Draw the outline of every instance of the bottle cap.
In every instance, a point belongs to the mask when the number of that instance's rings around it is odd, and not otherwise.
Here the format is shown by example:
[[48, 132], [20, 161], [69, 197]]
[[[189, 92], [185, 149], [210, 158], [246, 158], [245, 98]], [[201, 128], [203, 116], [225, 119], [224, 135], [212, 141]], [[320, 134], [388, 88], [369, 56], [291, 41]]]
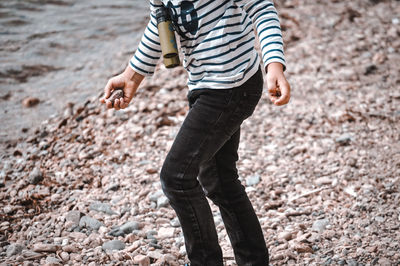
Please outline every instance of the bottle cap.
[[157, 24], [165, 21], [171, 20], [168, 12], [166, 8], [165, 7], [161, 7], [156, 10], [156, 16]]
[[180, 65], [180, 60], [178, 55], [175, 56], [170, 58], [165, 58], [164, 56], [163, 61], [166, 68], [173, 68]]

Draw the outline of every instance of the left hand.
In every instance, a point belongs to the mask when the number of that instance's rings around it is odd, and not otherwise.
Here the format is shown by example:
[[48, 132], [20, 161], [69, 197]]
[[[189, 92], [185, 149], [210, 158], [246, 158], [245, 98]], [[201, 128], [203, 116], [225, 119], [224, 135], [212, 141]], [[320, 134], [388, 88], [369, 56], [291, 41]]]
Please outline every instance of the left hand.
[[284, 105], [288, 103], [290, 99], [290, 85], [286, 79], [283, 72], [283, 64], [276, 62], [274, 62], [267, 65], [267, 85], [268, 89], [269, 97], [273, 104], [279, 106]]

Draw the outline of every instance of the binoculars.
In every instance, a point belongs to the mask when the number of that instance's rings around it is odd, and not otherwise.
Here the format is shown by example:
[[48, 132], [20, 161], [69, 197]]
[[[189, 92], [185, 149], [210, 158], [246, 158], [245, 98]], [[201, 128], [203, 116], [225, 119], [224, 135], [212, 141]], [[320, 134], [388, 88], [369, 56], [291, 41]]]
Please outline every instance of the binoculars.
[[162, 8], [157, 9], [156, 14], [157, 25], [163, 58], [163, 62], [166, 68], [172, 68], [180, 65], [180, 61], [178, 53], [178, 49], [171, 17], [168, 11], [165, 7], [160, 7]]

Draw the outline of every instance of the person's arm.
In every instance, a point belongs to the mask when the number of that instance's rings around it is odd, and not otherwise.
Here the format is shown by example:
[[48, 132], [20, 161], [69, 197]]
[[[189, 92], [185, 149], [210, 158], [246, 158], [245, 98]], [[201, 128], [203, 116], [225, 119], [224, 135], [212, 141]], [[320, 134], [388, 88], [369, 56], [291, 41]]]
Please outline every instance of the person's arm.
[[129, 65], [135, 72], [140, 74], [144, 76], [149, 76], [153, 74], [157, 63], [160, 58], [161, 54], [161, 49], [158, 32], [156, 16], [156, 10], [163, 6], [161, 1], [157, 0], [150, 0], [150, 20], [145, 30], [141, 40], [137, 49], [135, 53], [131, 59]]
[[[157, 63], [161, 55], [161, 49], [160, 45], [156, 17], [155, 18], [156, 9], [162, 6], [161, 0], [150, 0], [150, 20], [145, 30], [136, 52], [130, 60], [129, 63], [124, 72], [110, 79], [104, 89], [104, 97], [100, 99], [100, 102], [106, 104], [107, 108], [113, 108], [117, 110], [126, 108], [132, 99], [145, 76], [149, 76], [153, 74]], [[115, 89], [123, 89], [124, 93], [124, 97], [114, 101], [114, 105], [109, 101], [107, 100]]]
[[[129, 66], [127, 66], [124, 72], [110, 79], [104, 89], [104, 96], [100, 100], [100, 102], [104, 103], [109, 109], [113, 108], [117, 110], [126, 108], [129, 104], [136, 92], [140, 84], [144, 78], [144, 76], [136, 72]], [[124, 97], [119, 99], [115, 99], [114, 104], [111, 101], [107, 100], [115, 89], [123, 89]]]
[[276, 105], [283, 105], [289, 102], [290, 98], [290, 86], [283, 73], [286, 68], [285, 57], [284, 59], [282, 32], [281, 31], [278, 15], [272, 1], [264, 0], [235, 0], [235, 3], [247, 13], [256, 29], [260, 43], [263, 61], [267, 75], [267, 83], [270, 100]]

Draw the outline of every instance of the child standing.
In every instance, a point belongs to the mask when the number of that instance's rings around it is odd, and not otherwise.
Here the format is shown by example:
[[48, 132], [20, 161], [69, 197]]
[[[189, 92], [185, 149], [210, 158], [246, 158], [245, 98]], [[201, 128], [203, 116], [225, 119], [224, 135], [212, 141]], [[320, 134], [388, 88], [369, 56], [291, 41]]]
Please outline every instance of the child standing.
[[[150, 20], [136, 52], [123, 73], [109, 80], [105, 88], [105, 94], [101, 101], [109, 108], [122, 109], [127, 107], [144, 77], [152, 75], [161, 54], [155, 11], [163, 6], [168, 9], [180, 39], [184, 60], [183, 64], [189, 74], [188, 86], [189, 90], [188, 97], [190, 109], [165, 160], [160, 174], [162, 187], [178, 217], [184, 234], [186, 250], [192, 266], [214, 266], [223, 265], [222, 251], [219, 245], [212, 214], [206, 196], [210, 198], [219, 208], [234, 251], [237, 265], [268, 266], [268, 252], [259, 222], [247, 195], [239, 180], [236, 165], [238, 158], [237, 152], [240, 138], [240, 126], [245, 119], [251, 116], [262, 94], [263, 80], [259, 57], [254, 47], [256, 29], [260, 43], [263, 61], [267, 75], [267, 82], [270, 100], [276, 105], [285, 105], [290, 100], [290, 87], [283, 73], [285, 66], [281, 30], [276, 10], [272, 2], [267, 0], [200, 0], [184, 1], [150, 0]], [[114, 89], [123, 88], [124, 97], [116, 100], [113, 105], [108, 99]]]

